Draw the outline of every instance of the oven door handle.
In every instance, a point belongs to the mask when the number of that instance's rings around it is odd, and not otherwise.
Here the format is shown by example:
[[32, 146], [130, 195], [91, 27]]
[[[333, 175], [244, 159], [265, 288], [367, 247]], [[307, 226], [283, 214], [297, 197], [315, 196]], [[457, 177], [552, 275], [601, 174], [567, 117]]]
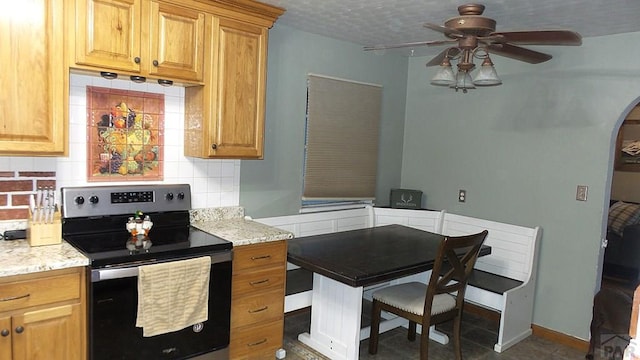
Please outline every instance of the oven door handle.
[[[91, 270], [91, 282], [95, 282], [132, 277], [137, 277], [139, 272], [139, 267], [145, 265], [149, 265], [184, 260], [193, 258], [197, 258], [197, 256], [194, 257], [178, 258], [163, 260], [154, 260], [142, 263], [134, 263], [115, 267], [95, 269]], [[224, 252], [202, 255], [211, 257], [211, 263], [214, 264], [230, 261], [232, 260], [232, 251], [224, 251]]]

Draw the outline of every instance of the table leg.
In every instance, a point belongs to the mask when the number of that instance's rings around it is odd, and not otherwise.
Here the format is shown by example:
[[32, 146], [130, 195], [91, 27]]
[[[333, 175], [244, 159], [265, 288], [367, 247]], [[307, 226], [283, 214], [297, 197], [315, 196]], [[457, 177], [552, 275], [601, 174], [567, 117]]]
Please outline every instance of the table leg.
[[310, 332], [298, 335], [298, 340], [334, 360], [357, 360], [359, 355], [360, 330], [361, 322], [363, 287], [352, 287], [321, 275], [314, 273]]
[[[361, 328], [361, 322], [363, 287], [353, 287], [315, 273], [314, 272], [311, 308], [311, 319], [310, 332], [299, 334], [298, 340], [333, 360], [357, 360], [359, 356], [359, 349], [360, 341], [369, 338], [369, 327]], [[407, 320], [400, 318], [391, 318], [381, 323], [381, 332], [387, 331], [399, 326], [406, 326]], [[442, 344], [447, 344], [449, 340], [447, 335], [431, 327], [429, 337], [433, 340]], [[419, 326], [418, 332], [422, 331]]]

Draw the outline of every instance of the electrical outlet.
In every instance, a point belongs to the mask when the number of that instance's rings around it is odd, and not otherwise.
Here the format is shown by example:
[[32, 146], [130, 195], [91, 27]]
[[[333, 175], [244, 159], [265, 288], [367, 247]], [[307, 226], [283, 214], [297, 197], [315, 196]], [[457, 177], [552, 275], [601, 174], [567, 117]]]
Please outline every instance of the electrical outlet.
[[458, 201], [461, 202], [465, 202], [466, 200], [466, 190], [464, 190], [460, 189], [458, 195]]
[[581, 201], [587, 201], [587, 198], [588, 186], [584, 185], [578, 185], [577, 187], [576, 196], [576, 200]]

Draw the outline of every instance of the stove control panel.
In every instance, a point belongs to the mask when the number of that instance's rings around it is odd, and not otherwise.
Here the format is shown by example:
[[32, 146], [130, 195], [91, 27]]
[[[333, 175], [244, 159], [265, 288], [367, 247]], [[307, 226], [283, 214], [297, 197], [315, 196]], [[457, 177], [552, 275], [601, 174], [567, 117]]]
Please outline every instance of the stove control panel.
[[62, 199], [62, 214], [64, 218], [133, 214], [137, 211], [148, 212], [182, 211], [191, 209], [191, 196], [189, 184], [159, 184], [155, 185], [128, 185], [73, 187], [61, 187]]
[[129, 191], [125, 192], [111, 192], [111, 203], [139, 203], [144, 202], [146, 203], [154, 201], [154, 191]]

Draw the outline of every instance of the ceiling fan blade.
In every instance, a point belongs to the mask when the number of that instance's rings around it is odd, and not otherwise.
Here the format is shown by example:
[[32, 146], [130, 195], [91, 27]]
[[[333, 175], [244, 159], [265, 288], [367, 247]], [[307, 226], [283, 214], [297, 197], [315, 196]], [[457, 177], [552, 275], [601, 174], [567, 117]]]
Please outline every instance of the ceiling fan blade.
[[452, 47], [444, 50], [441, 52], [436, 56], [429, 61], [426, 65], [428, 67], [441, 65], [442, 61], [444, 60], [445, 56], [453, 57], [457, 56], [460, 52], [459, 48]]
[[486, 40], [493, 41], [499, 43], [510, 43], [522, 45], [553, 45], [574, 46], [578, 46], [582, 44], [582, 39], [581, 35], [575, 32], [567, 30], [535, 30], [531, 31], [521, 31], [499, 32], [494, 32], [489, 35]]
[[536, 64], [544, 62], [549, 60], [553, 57], [551, 55], [508, 44], [507, 42], [503, 44], [492, 44], [488, 46], [489, 52], [490, 54], [494, 54], [522, 61], [532, 64]]
[[398, 48], [411, 47], [422, 46], [431, 45], [429, 44], [433, 41], [423, 41], [419, 42], [412, 42], [396, 44], [382, 45], [380, 45], [366, 46], [362, 48], [366, 51], [381, 50]]
[[440, 40], [430, 41], [425, 44], [425, 45], [430, 46], [446, 45], [459, 42], [455, 39], [451, 39], [449, 40]]
[[460, 37], [464, 36], [464, 33], [456, 29], [446, 27], [439, 25], [428, 23], [426, 23], [422, 26], [424, 27], [435, 31], [440, 32], [448, 36], [456, 37]]

